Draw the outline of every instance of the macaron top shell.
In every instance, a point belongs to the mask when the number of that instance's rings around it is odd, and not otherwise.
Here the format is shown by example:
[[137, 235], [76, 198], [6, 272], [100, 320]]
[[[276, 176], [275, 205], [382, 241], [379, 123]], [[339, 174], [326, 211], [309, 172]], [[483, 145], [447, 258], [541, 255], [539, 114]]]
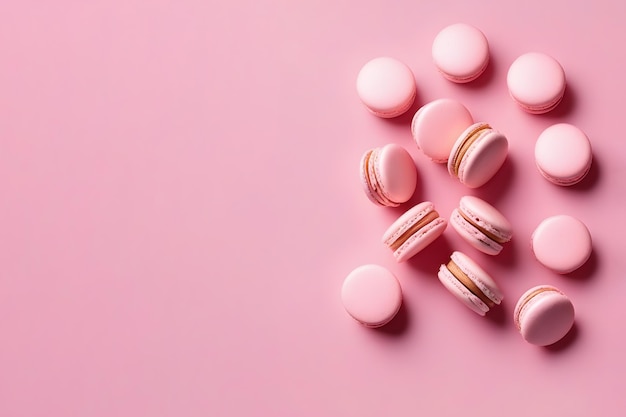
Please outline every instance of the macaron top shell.
[[370, 61], [363, 66], [358, 75], [356, 85], [358, 95], [363, 103], [371, 112], [380, 117], [387, 118], [399, 116], [408, 110], [414, 102], [416, 94], [416, 85], [413, 73], [407, 65], [396, 59], [388, 57], [379, 57]]
[[552, 57], [544, 53], [531, 52], [518, 57], [510, 67], [507, 76], [507, 83], [511, 97], [527, 111], [533, 113], [544, 113], [553, 109], [560, 101], [564, 93], [566, 82], [564, 70], [560, 64]]
[[589, 171], [592, 160], [592, 152], [590, 142], [586, 134], [576, 126], [566, 123], [560, 123], [551, 126], [544, 130], [538, 138], [535, 147], [535, 159], [537, 167], [544, 177], [555, 184], [567, 186], [575, 184], [581, 181]]
[[592, 251], [592, 240], [588, 229], [580, 220], [568, 215], [556, 215], [545, 219], [539, 224], [533, 233], [531, 239], [532, 250], [537, 260], [546, 267], [555, 272], [563, 274], [569, 273], [577, 269], [587, 261]]
[[419, 109], [414, 116], [412, 121], [411, 128], [413, 137], [419, 149], [428, 157], [435, 162], [439, 163], [443, 163], [447, 162], [451, 150], [455, 142], [461, 133], [469, 126], [473, 124], [473, 119], [471, 114], [467, 108], [461, 103], [453, 99], [445, 98], [433, 101], [426, 104]]
[[367, 151], [363, 156], [360, 163], [360, 175], [363, 188], [369, 199], [376, 204], [383, 206], [397, 206], [409, 200], [413, 194], [417, 183], [417, 170], [412, 158], [406, 149], [396, 144], [388, 144], [384, 146]]
[[341, 296], [346, 311], [356, 320], [368, 327], [379, 327], [389, 322], [396, 314], [402, 302], [402, 293], [400, 284], [391, 271], [379, 265], [369, 264], [356, 268], [345, 278], [342, 288]]
[[487, 67], [489, 59], [489, 48], [487, 39], [481, 31], [472, 25], [462, 23], [458, 23], [449, 26], [440, 31], [433, 41], [432, 50], [433, 61], [439, 70], [448, 80], [459, 83], [469, 82], [475, 79], [481, 75]]

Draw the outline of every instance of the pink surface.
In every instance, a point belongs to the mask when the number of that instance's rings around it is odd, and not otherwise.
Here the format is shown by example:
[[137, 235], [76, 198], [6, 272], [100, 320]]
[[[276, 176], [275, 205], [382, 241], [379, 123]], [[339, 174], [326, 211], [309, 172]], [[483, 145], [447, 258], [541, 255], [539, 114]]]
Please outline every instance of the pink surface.
[[[619, 136], [625, 91], [626, 58], [617, 44], [626, 37], [626, 5], [619, 1], [575, 2], [534, 0], [524, 2], [306, 1], [269, 0], [231, 2], [110, 0], [37, 2], [26, 0], [5, 3], [0, 14], [0, 303], [0, 415], [9, 417], [214, 416], [484, 416], [486, 399], [474, 390], [478, 376], [488, 387], [488, 409], [509, 416], [623, 416], [626, 405], [622, 382], [626, 369], [626, 333], [623, 329], [626, 258], [623, 254], [626, 144]], [[475, 254], [476, 261], [496, 279], [504, 295], [503, 304], [483, 318], [464, 310], [436, 279], [438, 266], [464, 244], [452, 229], [412, 260], [398, 265], [379, 238], [389, 224], [410, 205], [393, 209], [373, 206], [363, 194], [356, 169], [363, 151], [392, 141], [408, 148], [419, 168], [420, 180], [411, 204], [430, 199], [445, 218], [469, 190], [415, 149], [410, 130], [411, 112], [392, 121], [375, 117], [363, 107], [355, 91], [356, 74], [367, 59], [385, 54], [404, 60], [416, 74], [419, 105], [445, 96], [463, 101], [477, 120], [487, 120], [508, 136], [510, 155], [498, 175], [484, 187], [469, 191], [492, 203], [511, 221], [516, 235], [499, 257]], [[345, 313], [340, 296], [343, 279], [354, 268], [369, 262], [388, 267], [402, 283], [405, 303], [392, 323], [378, 330], [366, 329]], [[562, 102], [554, 111], [540, 116], [526, 113], [510, 100], [506, 86], [507, 67], [523, 52], [540, 49], [557, 57], [566, 70], [569, 84]], [[512, 321], [514, 301], [532, 285], [553, 284], [573, 299], [577, 322], [566, 338], [551, 348], [541, 348], [524, 343]], [[571, 188], [555, 187], [536, 173], [533, 143], [541, 131], [557, 122], [573, 123], [590, 135], [595, 161], [587, 178]], [[594, 237], [594, 253], [585, 265], [567, 277], [552, 273], [535, 261], [528, 245], [533, 228], [545, 217], [566, 210], [586, 223]], [[486, 72], [473, 83], [459, 86], [440, 77], [430, 55], [431, 41], [441, 28], [460, 20], [478, 26], [490, 40], [491, 60]]]

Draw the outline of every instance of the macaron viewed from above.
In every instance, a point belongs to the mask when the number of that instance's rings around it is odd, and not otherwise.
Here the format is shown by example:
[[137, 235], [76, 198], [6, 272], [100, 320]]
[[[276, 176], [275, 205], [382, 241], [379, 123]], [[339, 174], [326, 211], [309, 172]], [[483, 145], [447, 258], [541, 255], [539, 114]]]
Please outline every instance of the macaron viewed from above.
[[488, 65], [489, 59], [489, 47], [487, 39], [483, 33], [477, 28], [471, 25], [463, 23], [457, 23], [446, 27], [438, 33], [433, 42], [432, 49], [432, 54], [433, 60], [440, 73], [447, 79], [453, 82], [460, 83], [465, 83], [473, 81], [477, 78], [484, 72]]
[[388, 144], [380, 148], [370, 149], [362, 156], [360, 164], [360, 175], [363, 188], [369, 200], [380, 206], [396, 207], [410, 199], [415, 191], [417, 180], [417, 169], [411, 156], [406, 149], [396, 144]]
[[447, 226], [447, 222], [444, 218], [440, 217], [432, 202], [422, 202], [411, 208], [397, 219], [387, 230], [384, 234], [382, 239], [383, 243], [391, 249], [397, 262], [402, 262], [412, 257], [424, 249], [439, 237], [444, 231]]
[[507, 74], [507, 84], [511, 98], [526, 111], [533, 114], [539, 114], [546, 113], [554, 109], [562, 101], [566, 86], [565, 72], [559, 62], [551, 56], [543, 53], [532, 52], [519, 56], [511, 65]]
[[392, 272], [382, 266], [371, 264], [356, 267], [344, 280], [341, 292], [342, 302], [347, 312], [357, 321], [367, 327], [375, 328], [385, 325], [395, 317], [402, 303], [402, 292], [400, 284]]
[[405, 113], [414, 103], [417, 90], [414, 75], [408, 66], [399, 60], [389, 57], [379, 57], [367, 62], [361, 69], [357, 77], [356, 87], [358, 95], [362, 103], [375, 115], [384, 118], [393, 118]]
[[548, 269], [560, 274], [566, 274], [574, 271], [583, 265], [589, 258], [592, 252], [592, 240], [590, 232], [583, 222], [572, 216], [562, 214], [545, 218], [534, 231], [531, 237], [531, 245], [533, 253], [537, 260]]
[[579, 127], [566, 123], [559, 123], [546, 128], [539, 136], [535, 145], [535, 162], [540, 173], [549, 181], [557, 185], [568, 186], [579, 183], [589, 172], [592, 162], [592, 150], [588, 137]]
[[451, 293], [466, 306], [479, 315], [484, 316], [491, 308], [501, 303], [503, 296], [497, 285], [490, 275], [483, 270], [476, 262], [462, 252], [456, 251], [451, 254], [450, 261], [446, 264], [442, 264], [438, 273], [438, 277], [441, 282], [446, 288]]
[[435, 100], [424, 105], [416, 112], [412, 120], [411, 129], [413, 137], [419, 149], [429, 158], [433, 161], [439, 163], [447, 163], [450, 152], [455, 142], [459, 136], [466, 128], [474, 123], [472, 116], [468, 109], [462, 103], [453, 99], [445, 98]]
[[572, 301], [557, 288], [547, 285], [540, 285], [530, 289], [521, 296], [514, 310], [514, 321], [524, 340], [531, 344], [539, 346], [548, 346], [557, 342], [567, 335], [573, 326], [575, 319], [575, 311]]
[[491, 128], [489, 124], [482, 122], [478, 122], [465, 129], [457, 139], [451, 151], [447, 165], [450, 175], [459, 179], [461, 183], [470, 188], [478, 188], [489, 181], [501, 167], [506, 159], [508, 151], [508, 140], [503, 134]]
[[512, 226], [502, 213], [490, 204], [480, 198], [473, 196], [463, 196], [460, 200], [458, 208], [453, 209], [450, 219], [450, 223], [462, 238], [478, 250], [486, 254], [493, 255], [498, 255], [503, 248], [503, 245], [511, 240], [513, 233]]

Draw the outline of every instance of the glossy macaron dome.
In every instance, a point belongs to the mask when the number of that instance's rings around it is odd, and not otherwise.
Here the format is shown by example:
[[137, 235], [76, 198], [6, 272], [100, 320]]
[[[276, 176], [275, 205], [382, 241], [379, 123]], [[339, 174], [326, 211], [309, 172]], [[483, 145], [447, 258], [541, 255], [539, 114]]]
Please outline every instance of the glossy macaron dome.
[[363, 104], [374, 114], [380, 117], [389, 118], [398, 116], [406, 112], [412, 105], [415, 99], [417, 90], [414, 75], [408, 66], [399, 60], [389, 57], [379, 57], [367, 62], [361, 69], [357, 77], [356, 86], [358, 95]]
[[575, 322], [575, 310], [572, 302], [566, 295], [556, 288], [548, 285], [542, 285], [531, 288], [521, 296], [514, 310], [514, 321], [523, 338], [529, 343], [539, 346], [546, 346], [554, 344], [567, 335]]
[[502, 166], [508, 154], [508, 140], [503, 134], [492, 128], [488, 123], [478, 122], [468, 127], [459, 137], [452, 148], [447, 165], [449, 173], [469, 188], [477, 188], [488, 182]]
[[372, 264], [359, 266], [349, 273], [342, 284], [341, 296], [343, 304], [346, 310], [355, 320], [368, 327], [380, 327], [391, 321], [398, 311], [402, 302], [402, 292], [400, 284], [394, 274], [384, 267]]
[[538, 114], [545, 113], [555, 108], [560, 102], [565, 92], [566, 84], [565, 72], [559, 62], [551, 56], [543, 53], [532, 52], [519, 56], [511, 65], [507, 74], [507, 83], [510, 95], [526, 112]]
[[463, 23], [457, 23], [446, 27], [438, 33], [433, 42], [432, 49], [432, 53], [433, 61], [440, 72], [446, 79], [458, 83], [464, 83], [472, 81], [479, 77], [487, 68], [489, 60], [489, 47], [487, 39], [481, 30], [471, 25]]
[[539, 136], [535, 145], [535, 162], [540, 173], [551, 182], [558, 185], [566, 186], [573, 185], [581, 181], [589, 172], [592, 162], [592, 151], [590, 142], [587, 136], [580, 128], [568, 123], [559, 123], [546, 128]]
[[438, 274], [438, 278], [448, 291], [469, 308], [476, 313], [483, 316], [493, 307], [500, 304], [503, 298], [502, 293], [493, 279], [487, 272], [468, 256], [461, 252], [456, 251], [451, 254], [449, 262], [441, 265]]
[[360, 175], [363, 188], [368, 198], [377, 205], [395, 207], [409, 200], [415, 191], [417, 180], [417, 170], [412, 158], [406, 149], [396, 144], [388, 144], [382, 147], [369, 150], [362, 156], [360, 164]]
[[479, 251], [491, 255], [496, 255], [500, 253], [503, 248], [503, 245], [511, 240], [513, 234], [513, 230], [511, 224], [502, 213], [493, 206], [480, 198], [473, 196], [463, 196], [460, 200], [458, 208], [454, 209], [449, 222], [461, 237]]
[[447, 162], [451, 150], [455, 142], [459, 136], [466, 128], [474, 123], [471, 113], [463, 104], [456, 100], [448, 98], [444, 98], [435, 100], [424, 105], [416, 112], [412, 120], [411, 129], [413, 137], [419, 149], [429, 158], [435, 162], [439, 163], [443, 163]]
[[439, 237], [444, 231], [447, 226], [447, 222], [444, 218], [440, 217], [432, 202], [422, 202], [411, 208], [397, 219], [387, 230], [383, 235], [382, 242], [392, 250], [394, 256], [399, 263], [412, 257], [424, 249]]
[[531, 237], [531, 244], [533, 253], [537, 260], [548, 269], [561, 274], [570, 273], [582, 266], [589, 258], [592, 252], [592, 240], [590, 232], [584, 223], [575, 217], [563, 214], [546, 218], [535, 229]]

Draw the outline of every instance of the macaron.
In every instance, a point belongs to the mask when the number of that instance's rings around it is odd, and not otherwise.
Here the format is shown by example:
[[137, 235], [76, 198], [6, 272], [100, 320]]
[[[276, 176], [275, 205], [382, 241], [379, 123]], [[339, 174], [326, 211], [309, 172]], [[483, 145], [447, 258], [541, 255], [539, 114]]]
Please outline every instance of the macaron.
[[586, 176], [590, 169], [592, 161], [592, 152], [590, 142], [587, 136], [579, 127], [566, 123], [559, 123], [549, 127], [540, 134], [535, 145], [535, 162], [540, 173], [549, 181], [557, 185], [568, 186], [578, 183]]
[[487, 39], [483, 33], [477, 28], [471, 25], [463, 23], [457, 23], [446, 27], [438, 33], [433, 42], [432, 47], [432, 56], [435, 65], [443, 76], [450, 81], [457, 83], [466, 83], [474, 80], [480, 76], [488, 66], [489, 58], [489, 47]]
[[458, 208], [453, 209], [450, 219], [450, 223], [462, 238], [478, 250], [486, 254], [493, 255], [498, 255], [503, 248], [503, 244], [510, 241], [513, 235], [512, 226], [502, 213], [490, 204], [480, 198], [473, 196], [463, 196], [460, 200]]
[[592, 252], [592, 240], [590, 232], [583, 222], [572, 216], [562, 214], [545, 218], [535, 229], [531, 237], [531, 245], [533, 253], [537, 260], [547, 268], [557, 273], [564, 274], [570, 273], [582, 266], [589, 258]]
[[374, 203], [381, 206], [395, 207], [409, 200], [415, 191], [417, 180], [417, 170], [412, 158], [406, 149], [396, 144], [388, 144], [382, 147], [371, 149], [363, 154], [360, 164], [360, 175], [363, 188], [368, 198]]
[[347, 313], [364, 326], [374, 328], [383, 326], [392, 320], [397, 313], [402, 303], [402, 292], [400, 284], [392, 272], [382, 266], [371, 264], [359, 266], [347, 275], [343, 283], [341, 294], [342, 301]]
[[566, 86], [565, 72], [560, 64], [555, 58], [543, 53], [531, 52], [520, 56], [510, 66], [507, 76], [507, 83], [510, 95], [525, 111], [535, 114], [542, 114], [552, 110], [562, 101]]
[[379, 57], [367, 62], [361, 69], [357, 77], [356, 85], [358, 96], [367, 109], [377, 116], [384, 118], [392, 118], [407, 112], [414, 102], [417, 90], [414, 75], [408, 66], [399, 60], [389, 57]]
[[514, 310], [514, 321], [523, 338], [529, 343], [539, 346], [547, 346], [555, 343], [563, 338], [571, 330], [575, 319], [575, 311], [572, 301], [557, 288], [547, 285], [540, 285], [530, 289], [521, 296]]
[[470, 188], [476, 188], [482, 186], [492, 178], [504, 163], [508, 152], [508, 140], [503, 134], [493, 129], [486, 123], [480, 122], [472, 125], [463, 131], [456, 141], [450, 153], [447, 166], [450, 175], [459, 179], [461, 183]]
[[412, 120], [411, 128], [412, 134], [418, 148], [429, 158], [433, 161], [439, 163], [447, 163], [450, 152], [455, 142], [459, 136], [466, 128], [474, 123], [471, 113], [463, 104], [456, 100], [448, 98], [434, 100], [424, 105], [416, 112]]
[[397, 262], [402, 262], [414, 256], [433, 242], [443, 233], [447, 225], [446, 219], [440, 217], [433, 204], [427, 201], [418, 204], [410, 209], [398, 218], [387, 230], [384, 234], [382, 239], [383, 243], [391, 249]]
[[497, 285], [490, 275], [486, 272], [474, 261], [462, 252], [456, 251], [451, 254], [449, 262], [441, 265], [438, 273], [438, 277], [441, 282], [456, 298], [473, 311], [483, 317], [491, 308], [501, 303], [503, 296]]

